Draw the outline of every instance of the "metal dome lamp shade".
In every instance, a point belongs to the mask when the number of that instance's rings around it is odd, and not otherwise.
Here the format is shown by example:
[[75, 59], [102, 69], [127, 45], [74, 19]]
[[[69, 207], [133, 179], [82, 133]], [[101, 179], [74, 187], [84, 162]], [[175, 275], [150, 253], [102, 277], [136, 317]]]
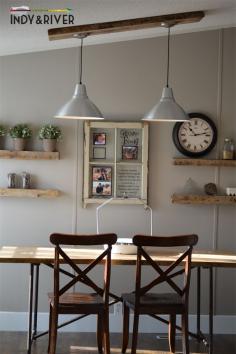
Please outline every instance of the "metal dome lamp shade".
[[162, 26], [168, 28], [168, 44], [167, 67], [167, 81], [166, 85], [163, 89], [161, 98], [159, 102], [146, 114], [142, 120], [152, 122], [170, 122], [185, 121], [189, 119], [188, 115], [185, 112], [181, 106], [177, 104], [174, 98], [173, 91], [171, 87], [169, 87], [169, 76], [170, 42], [170, 28], [174, 24], [169, 24], [163, 23]]
[[54, 117], [57, 118], [71, 119], [80, 120], [100, 120], [104, 119], [102, 114], [95, 104], [89, 99], [87, 93], [85, 84], [82, 83], [82, 66], [83, 42], [84, 36], [77, 37], [81, 40], [80, 52], [79, 69], [79, 83], [76, 85], [73, 97], [60, 109]]

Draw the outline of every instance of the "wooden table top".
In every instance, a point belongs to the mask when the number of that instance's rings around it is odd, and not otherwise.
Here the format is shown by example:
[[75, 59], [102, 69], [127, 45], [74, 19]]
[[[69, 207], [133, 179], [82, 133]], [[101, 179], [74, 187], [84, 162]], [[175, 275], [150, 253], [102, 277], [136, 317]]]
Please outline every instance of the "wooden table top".
[[[46, 263], [52, 263], [54, 259], [54, 247], [39, 247], [7, 246], [2, 246], [0, 249], [0, 263], [31, 263], [35, 264]], [[204, 250], [202, 251], [194, 250], [192, 258], [192, 264], [195, 265], [207, 266], [226, 267], [236, 267], [236, 253], [225, 252], [221, 251], [208, 251]], [[90, 263], [101, 251], [101, 249], [69, 248], [67, 250], [68, 255], [79, 264]], [[163, 265], [167, 265], [173, 262], [181, 253], [177, 251], [161, 251], [158, 253], [152, 253], [152, 258], [159, 261]], [[119, 265], [136, 265], [136, 254], [112, 254], [112, 264]]]

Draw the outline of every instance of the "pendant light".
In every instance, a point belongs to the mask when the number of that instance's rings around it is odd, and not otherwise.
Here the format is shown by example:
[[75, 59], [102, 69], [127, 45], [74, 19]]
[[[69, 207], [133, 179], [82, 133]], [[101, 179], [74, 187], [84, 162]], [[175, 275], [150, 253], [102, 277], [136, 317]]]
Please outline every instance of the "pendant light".
[[99, 120], [104, 119], [101, 112], [97, 107], [88, 97], [85, 84], [82, 83], [82, 70], [83, 40], [86, 35], [78, 36], [74, 36], [81, 40], [80, 52], [79, 69], [79, 83], [76, 85], [73, 97], [59, 110], [55, 116], [55, 118], [75, 119], [78, 120]]
[[166, 85], [163, 89], [161, 98], [159, 102], [146, 114], [142, 120], [152, 122], [170, 122], [185, 121], [189, 119], [188, 115], [185, 112], [180, 105], [177, 104], [175, 100], [173, 95], [173, 91], [171, 87], [169, 87], [169, 72], [170, 50], [170, 27], [173, 26], [173, 23], [163, 23], [162, 26], [168, 28], [168, 42], [167, 65], [167, 74]]

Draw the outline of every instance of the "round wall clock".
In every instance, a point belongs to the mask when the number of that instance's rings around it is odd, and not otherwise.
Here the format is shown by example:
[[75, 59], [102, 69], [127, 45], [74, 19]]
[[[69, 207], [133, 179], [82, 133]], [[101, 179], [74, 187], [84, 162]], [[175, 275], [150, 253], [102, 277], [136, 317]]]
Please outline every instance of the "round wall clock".
[[199, 157], [204, 155], [210, 152], [214, 147], [216, 143], [217, 139], [217, 129], [214, 123], [210, 118], [205, 115], [201, 113], [189, 113], [189, 120], [184, 122], [177, 122], [173, 129], [172, 135], [173, 141], [177, 149], [183, 154], [189, 157]]

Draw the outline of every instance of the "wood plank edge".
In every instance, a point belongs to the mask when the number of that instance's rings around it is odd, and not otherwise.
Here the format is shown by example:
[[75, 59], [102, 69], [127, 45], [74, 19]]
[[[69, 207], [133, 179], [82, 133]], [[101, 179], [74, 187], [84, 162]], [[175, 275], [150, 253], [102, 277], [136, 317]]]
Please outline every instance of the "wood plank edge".
[[0, 197], [8, 197], [27, 198], [39, 198], [43, 197], [50, 198], [58, 197], [61, 193], [59, 190], [49, 189], [29, 189], [11, 188], [0, 188]]
[[173, 165], [180, 166], [208, 166], [213, 167], [217, 166], [228, 167], [232, 167], [236, 166], [236, 160], [232, 160], [214, 159], [204, 159], [178, 158], [173, 158]]
[[173, 204], [186, 204], [184, 205], [190, 204], [194, 205], [195, 204], [199, 204], [212, 205], [216, 204], [221, 205], [236, 205], [236, 197], [234, 196], [220, 195], [215, 196], [205, 195], [192, 195], [178, 194], [174, 194], [171, 196], [171, 200]]
[[59, 152], [55, 152], [35, 151], [25, 151], [5, 150], [0, 150], [0, 159], [19, 159], [26, 160], [24, 159], [31, 160], [59, 160], [60, 158], [60, 154]]
[[156, 27], [160, 27], [162, 22], [173, 22], [173, 21], [177, 24], [182, 24], [186, 23], [199, 22], [205, 15], [204, 11], [191, 11], [193, 12], [188, 12], [171, 14], [139, 18], [121, 20], [108, 22], [88, 24], [82, 25], [53, 28], [49, 29], [48, 32], [49, 40], [57, 40], [69, 38], [73, 37], [74, 34], [84, 34], [88, 35], [105, 34], [115, 32], [127, 31], [132, 30], [149, 28]]

